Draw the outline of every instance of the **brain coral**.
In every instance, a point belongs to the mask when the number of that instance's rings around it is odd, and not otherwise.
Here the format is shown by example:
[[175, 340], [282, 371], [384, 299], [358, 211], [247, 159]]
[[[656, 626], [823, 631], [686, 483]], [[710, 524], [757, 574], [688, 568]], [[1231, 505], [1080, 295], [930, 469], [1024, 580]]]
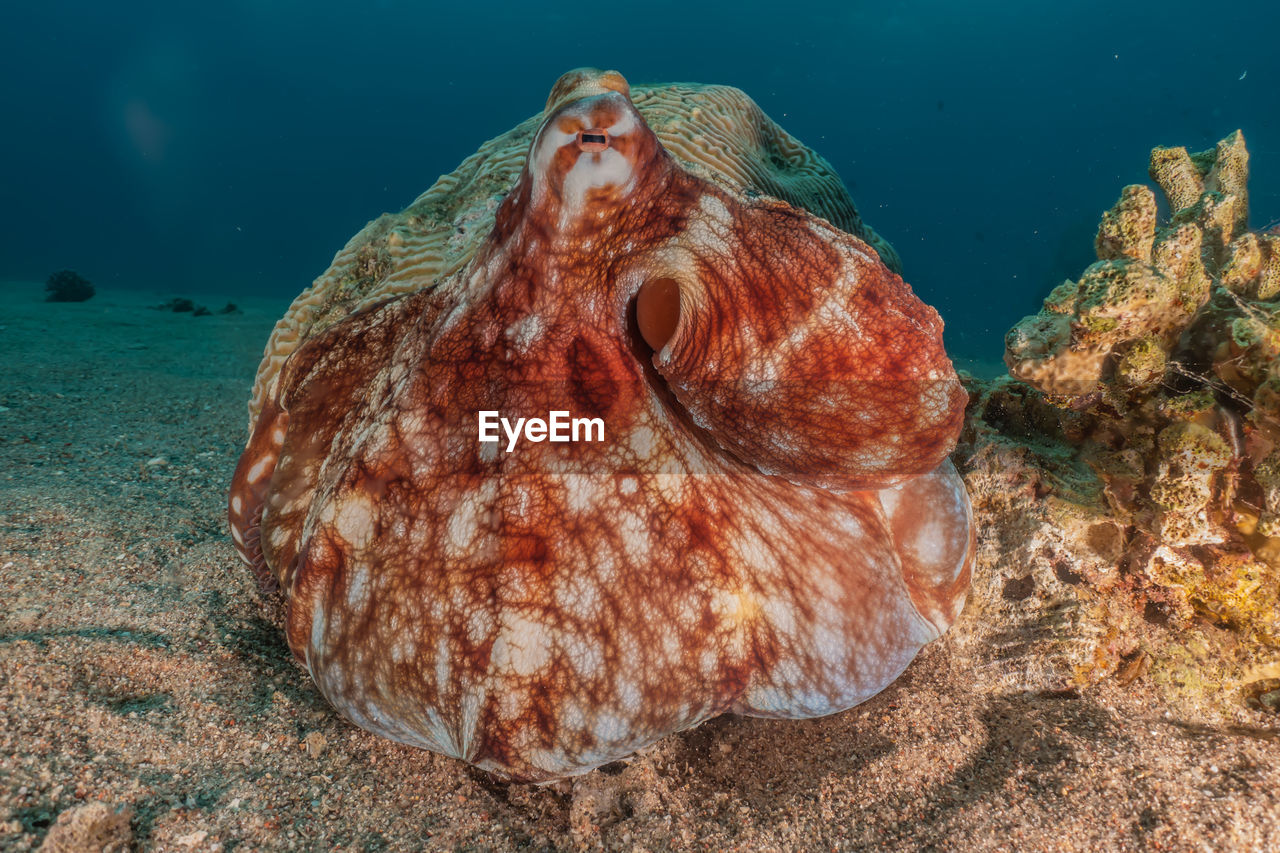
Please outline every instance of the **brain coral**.
[[835, 173], [734, 89], [682, 85], [632, 90], [618, 73], [583, 69], [560, 78], [542, 115], [489, 143], [400, 215], [382, 217], [361, 232], [275, 328], [255, 387], [251, 437], [233, 479], [229, 510], [233, 538], [244, 561], [285, 594], [287, 640], [328, 700], [354, 722], [381, 735], [460, 758], [510, 779], [544, 779], [580, 773], [725, 711], [776, 717], [810, 717], [846, 708], [880, 691], [958, 615], [967, 587], [974, 532], [964, 486], [947, 458], [960, 429], [966, 397], [941, 344], [942, 321], [896, 275], [893, 252], [861, 224]]

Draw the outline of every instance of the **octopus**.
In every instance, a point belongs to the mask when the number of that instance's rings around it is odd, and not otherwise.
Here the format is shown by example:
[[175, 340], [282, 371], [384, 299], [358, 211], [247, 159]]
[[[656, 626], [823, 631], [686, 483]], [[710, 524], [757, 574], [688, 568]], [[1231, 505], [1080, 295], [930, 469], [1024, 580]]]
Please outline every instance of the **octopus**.
[[846, 709], [880, 692], [956, 618], [966, 598], [975, 530], [964, 484], [950, 461], [967, 399], [942, 345], [942, 320], [900, 279], [893, 250], [861, 222], [833, 170], [774, 124], [742, 93], [726, 87], [635, 87], [616, 72], [579, 68], [556, 82], [543, 113], [487, 146], [403, 213], [371, 222], [275, 328], [254, 389], [249, 440], [232, 479], [229, 526], [240, 557], [283, 600], [286, 641], [328, 702], [356, 725], [387, 738], [460, 759], [506, 780], [543, 781], [584, 773], [719, 714], [809, 719]]

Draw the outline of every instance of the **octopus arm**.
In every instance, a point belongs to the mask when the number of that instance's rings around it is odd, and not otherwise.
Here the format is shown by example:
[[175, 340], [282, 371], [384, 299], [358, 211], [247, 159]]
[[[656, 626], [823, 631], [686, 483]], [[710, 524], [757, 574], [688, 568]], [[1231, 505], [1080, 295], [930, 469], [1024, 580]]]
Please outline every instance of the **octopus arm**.
[[261, 588], [268, 592], [288, 583], [325, 458], [358, 402], [377, 392], [373, 380], [395, 345], [395, 329], [416, 311], [421, 313], [432, 294], [422, 293], [360, 312], [310, 338], [289, 357], [282, 372], [277, 395], [266, 402], [234, 474], [229, 495], [229, 516], [234, 541], [242, 560], [252, 568]]
[[932, 626], [940, 637], [958, 617], [966, 599], [976, 547], [976, 532], [970, 503], [964, 483], [950, 460], [945, 460], [935, 471], [878, 493], [901, 564], [903, 577], [915, 608]]
[[861, 241], [800, 210], [773, 200], [738, 201], [707, 191], [674, 255], [679, 287], [679, 316], [669, 340], [655, 355], [655, 364], [682, 405], [724, 448], [765, 473], [780, 475], [794, 482], [842, 491], [885, 487], [934, 470], [952, 449], [962, 421], [966, 396], [943, 349], [941, 319]]
[[903, 671], [923, 645], [941, 636], [958, 615], [964, 603], [974, 551], [973, 530], [962, 482], [949, 460], [934, 471], [895, 488], [824, 496], [804, 490], [793, 497], [809, 496], [807, 512], [814, 516], [814, 525], [793, 538], [797, 552], [780, 551], [752, 572], [760, 594], [757, 619], [750, 626], [756, 666], [733, 710], [747, 715], [773, 717], [812, 717], [839, 711], [859, 703], [881, 691]]

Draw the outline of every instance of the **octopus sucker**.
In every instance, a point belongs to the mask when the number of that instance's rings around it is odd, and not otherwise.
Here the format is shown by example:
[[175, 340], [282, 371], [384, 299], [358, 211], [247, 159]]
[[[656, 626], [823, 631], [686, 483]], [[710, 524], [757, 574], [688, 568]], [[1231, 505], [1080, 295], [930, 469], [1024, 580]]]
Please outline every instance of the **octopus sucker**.
[[[540, 781], [580, 774], [726, 711], [773, 717], [811, 717], [843, 710], [879, 692], [954, 621], [965, 599], [975, 540], [968, 496], [948, 457], [958, 436], [966, 398], [941, 342], [942, 321], [902, 282], [896, 252], [863, 223], [834, 171], [733, 88], [684, 85], [631, 87], [617, 71], [577, 69], [556, 82], [542, 114], [489, 143], [405, 211], [372, 222], [276, 325], [254, 387], [249, 439], [232, 483], [228, 509], [233, 544], [263, 585], [284, 597], [287, 642], [331, 704], [356, 724], [389, 738], [453, 756], [506, 779]], [[503, 444], [484, 436], [486, 422], [503, 425]], [[557, 433], [575, 418], [598, 429]]]

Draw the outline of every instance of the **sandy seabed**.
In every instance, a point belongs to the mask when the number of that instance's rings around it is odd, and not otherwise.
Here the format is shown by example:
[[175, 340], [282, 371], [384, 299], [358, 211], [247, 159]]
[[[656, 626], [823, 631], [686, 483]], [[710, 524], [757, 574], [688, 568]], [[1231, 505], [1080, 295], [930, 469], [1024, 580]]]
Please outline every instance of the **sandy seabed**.
[[847, 712], [809, 722], [723, 717], [579, 779], [541, 787], [498, 783], [459, 762], [382, 740], [345, 722], [325, 703], [287, 650], [270, 607], [234, 555], [225, 527], [225, 491], [245, 437], [247, 392], [267, 335], [286, 302], [250, 301], [239, 314], [198, 317], [147, 309], [171, 296], [106, 290], [84, 304], [47, 304], [39, 284], [0, 285], [0, 690], [0, 850], [72, 849], [92, 838], [147, 850], [544, 850], [1280, 850], [1280, 740], [1274, 717], [1242, 709], [1227, 717], [1174, 712], [1140, 680], [1125, 687], [1113, 680], [1083, 692], [983, 693], [947, 639], [928, 647], [900, 680], [874, 699]]

